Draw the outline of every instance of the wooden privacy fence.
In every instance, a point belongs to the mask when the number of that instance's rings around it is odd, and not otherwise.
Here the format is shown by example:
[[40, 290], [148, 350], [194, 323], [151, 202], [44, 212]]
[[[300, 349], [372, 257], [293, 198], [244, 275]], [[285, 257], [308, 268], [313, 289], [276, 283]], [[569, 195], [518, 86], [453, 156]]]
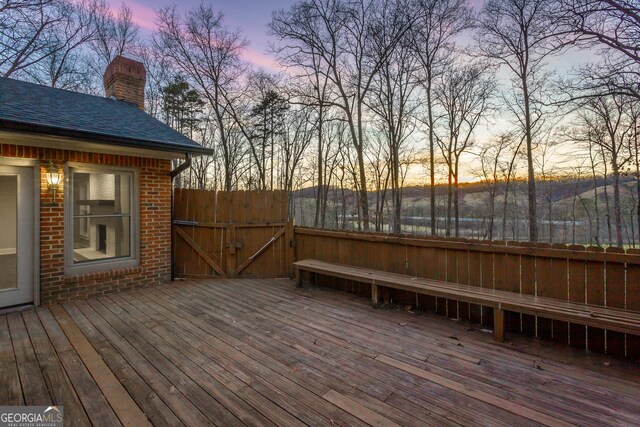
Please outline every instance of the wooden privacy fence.
[[176, 189], [174, 193], [174, 219], [173, 223], [174, 253], [174, 274], [178, 277], [274, 277], [290, 276], [292, 267], [292, 254], [293, 224], [288, 219], [288, 199], [286, 191], [243, 191], [221, 192], [181, 189]]
[[[360, 233], [322, 230], [295, 227], [295, 260], [314, 259], [469, 285], [631, 310], [640, 311], [640, 250], [612, 248], [605, 251], [594, 247], [537, 244], [517, 242], [490, 242], [455, 239], [422, 238], [370, 233]], [[507, 313], [507, 327], [510, 331], [523, 333], [590, 350], [634, 358], [640, 357], [640, 337], [516, 313]], [[403, 291], [387, 289], [383, 297], [397, 304], [432, 310], [444, 315], [489, 325], [493, 322], [491, 310], [475, 305], [440, 299]], [[322, 283], [369, 297], [370, 287], [324, 276]]]

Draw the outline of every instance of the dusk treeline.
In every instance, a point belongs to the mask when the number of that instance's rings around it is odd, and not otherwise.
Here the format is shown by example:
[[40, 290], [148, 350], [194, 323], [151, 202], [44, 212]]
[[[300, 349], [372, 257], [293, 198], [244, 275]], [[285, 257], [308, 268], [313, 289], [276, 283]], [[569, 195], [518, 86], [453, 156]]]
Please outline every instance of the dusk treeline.
[[[186, 11], [174, 5], [157, 9], [153, 34], [144, 37], [126, 3], [115, 13], [101, 0], [0, 0], [0, 75], [93, 94], [102, 94], [102, 72], [114, 57], [121, 54], [143, 61], [147, 69], [146, 110], [215, 152], [213, 156], [196, 158], [192, 167], [179, 178], [178, 186], [210, 189], [285, 189], [292, 193], [290, 212], [305, 225], [491, 239], [509, 239], [602, 245], [637, 245], [640, 231], [640, 148], [640, 8], [635, 0], [488, 0], [477, 10], [465, 0], [311, 0], [295, 2], [289, 9], [274, 11], [266, 30], [273, 43], [269, 54], [274, 64], [264, 69], [251, 64], [243, 32], [227, 26], [223, 12], [207, 2]], [[405, 191], [408, 184], [421, 184], [422, 194]]]

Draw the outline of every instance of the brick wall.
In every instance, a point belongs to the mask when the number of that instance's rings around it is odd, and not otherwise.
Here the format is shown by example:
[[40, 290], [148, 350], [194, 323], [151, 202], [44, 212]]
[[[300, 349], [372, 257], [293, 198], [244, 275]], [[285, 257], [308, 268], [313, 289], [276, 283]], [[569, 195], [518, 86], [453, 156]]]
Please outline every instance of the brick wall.
[[[41, 304], [61, 303], [75, 299], [82, 299], [111, 292], [118, 292], [137, 287], [146, 287], [170, 280], [170, 247], [171, 231], [170, 226], [171, 190], [169, 173], [171, 169], [170, 160], [165, 160], [82, 152], [4, 144], [0, 144], [0, 156], [7, 157], [37, 159], [41, 160], [40, 225], [40, 276]], [[64, 276], [64, 200], [63, 187], [54, 195], [48, 192], [45, 175], [47, 165], [50, 160], [62, 170], [65, 161], [100, 165], [133, 167], [138, 168], [140, 180], [140, 267], [86, 274], [78, 276]]]

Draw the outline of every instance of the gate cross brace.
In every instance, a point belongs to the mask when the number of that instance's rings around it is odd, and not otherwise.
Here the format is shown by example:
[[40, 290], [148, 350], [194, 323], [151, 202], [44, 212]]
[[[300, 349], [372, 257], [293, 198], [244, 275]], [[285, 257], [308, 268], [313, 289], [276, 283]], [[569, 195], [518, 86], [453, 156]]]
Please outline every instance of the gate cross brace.
[[177, 233], [189, 246], [195, 250], [198, 254], [216, 273], [222, 277], [227, 277], [225, 273], [213, 259], [199, 246], [197, 244], [188, 234], [178, 227], [174, 227]]
[[286, 230], [286, 227], [282, 227], [280, 230], [255, 253], [247, 259], [247, 261], [238, 267], [235, 272], [235, 276], [239, 275], [244, 269], [245, 269], [271, 245], [281, 237], [283, 236]]

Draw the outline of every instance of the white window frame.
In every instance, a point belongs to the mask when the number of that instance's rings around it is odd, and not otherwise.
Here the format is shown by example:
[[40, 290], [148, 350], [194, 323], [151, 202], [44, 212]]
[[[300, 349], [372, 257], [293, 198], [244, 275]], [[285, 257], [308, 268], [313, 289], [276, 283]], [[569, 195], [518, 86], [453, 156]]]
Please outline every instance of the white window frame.
[[[64, 169], [64, 243], [65, 275], [75, 275], [129, 268], [140, 266], [140, 204], [139, 181], [139, 170], [135, 168], [115, 167], [69, 162]], [[71, 183], [71, 176], [73, 172], [78, 173], [130, 173], [132, 177], [132, 190], [130, 195], [131, 217], [130, 248], [130, 255], [126, 257], [93, 260], [74, 264], [73, 257], [73, 189]]]

